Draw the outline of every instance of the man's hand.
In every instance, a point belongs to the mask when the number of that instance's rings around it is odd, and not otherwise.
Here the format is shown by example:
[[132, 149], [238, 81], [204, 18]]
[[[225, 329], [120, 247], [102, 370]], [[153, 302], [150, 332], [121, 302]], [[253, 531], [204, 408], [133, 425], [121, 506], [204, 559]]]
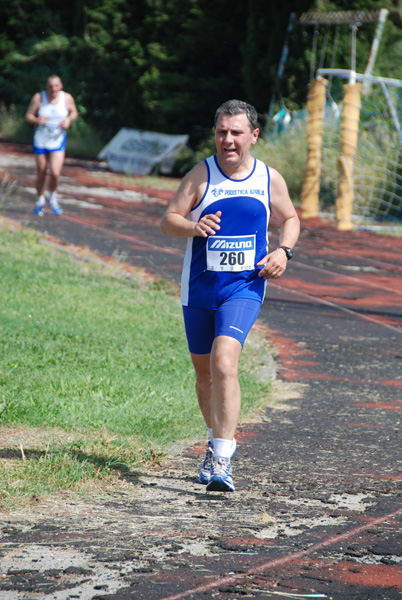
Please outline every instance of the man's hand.
[[277, 249], [270, 253], [260, 261], [256, 264], [263, 267], [257, 276], [262, 277], [265, 279], [276, 279], [281, 277], [284, 273], [287, 267], [288, 260], [286, 254], [283, 249]]
[[71, 123], [71, 119], [69, 117], [65, 117], [60, 123], [60, 127], [64, 130], [66, 130], [70, 127]]
[[215, 214], [211, 214], [205, 215], [201, 218], [195, 226], [194, 229], [195, 236], [208, 237], [208, 235], [215, 235], [216, 231], [220, 229], [219, 224], [221, 220], [220, 218], [222, 214], [221, 211], [217, 211]]

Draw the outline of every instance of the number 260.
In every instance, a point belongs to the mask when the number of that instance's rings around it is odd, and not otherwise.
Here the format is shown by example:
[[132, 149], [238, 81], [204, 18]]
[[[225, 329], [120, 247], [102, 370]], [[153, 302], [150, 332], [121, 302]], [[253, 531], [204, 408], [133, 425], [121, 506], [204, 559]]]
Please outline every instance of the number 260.
[[237, 264], [242, 265], [244, 265], [245, 261], [245, 253], [243, 252], [221, 252], [220, 255], [221, 258], [220, 265], [228, 265], [233, 266]]

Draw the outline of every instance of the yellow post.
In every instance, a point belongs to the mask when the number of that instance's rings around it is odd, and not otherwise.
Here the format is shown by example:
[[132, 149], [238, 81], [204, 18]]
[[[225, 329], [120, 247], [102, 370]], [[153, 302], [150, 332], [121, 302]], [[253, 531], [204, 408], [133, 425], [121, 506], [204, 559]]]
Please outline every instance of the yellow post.
[[354, 227], [352, 221], [354, 192], [353, 191], [353, 169], [356, 152], [359, 128], [362, 84], [358, 83], [344, 85], [345, 92], [343, 102], [341, 129], [341, 153], [338, 159], [338, 165], [340, 177], [338, 186], [338, 190], [335, 213], [337, 222], [337, 229], [341, 231], [351, 231]]
[[308, 218], [317, 217], [319, 210], [319, 200], [321, 165], [321, 149], [323, 122], [326, 100], [326, 89], [329, 82], [325, 79], [315, 79], [310, 82], [310, 87], [306, 104], [308, 113], [307, 118], [307, 158], [304, 170], [303, 183], [301, 199], [302, 218]]

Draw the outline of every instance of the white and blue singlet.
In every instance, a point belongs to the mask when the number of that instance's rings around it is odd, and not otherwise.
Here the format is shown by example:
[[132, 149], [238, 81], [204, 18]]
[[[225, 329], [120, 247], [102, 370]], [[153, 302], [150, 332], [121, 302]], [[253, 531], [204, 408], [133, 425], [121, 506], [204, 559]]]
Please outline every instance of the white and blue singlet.
[[219, 168], [216, 156], [211, 156], [205, 160], [208, 172], [207, 188], [202, 199], [191, 211], [189, 217], [191, 221], [197, 222], [206, 214], [215, 214], [218, 210], [222, 213], [219, 231], [205, 238], [200, 236], [188, 238], [183, 267], [181, 282], [181, 299], [183, 306], [217, 309], [222, 303], [231, 298], [250, 298], [262, 302], [265, 294], [266, 280], [257, 276], [262, 267], [257, 267], [257, 263], [268, 254], [268, 227], [270, 215], [270, 177], [269, 168], [261, 161], [254, 159], [254, 166], [251, 173], [243, 180], [230, 179]]
[[70, 114], [66, 106], [65, 95], [64, 91], [59, 91], [59, 98], [56, 104], [50, 103], [47, 96], [46, 91], [41, 91], [41, 105], [36, 116], [46, 116], [47, 120], [45, 125], [37, 125], [34, 130], [33, 147], [34, 153], [39, 154], [63, 150], [65, 149], [66, 141], [66, 132], [60, 126], [61, 121]]
[[242, 345], [257, 316], [265, 294], [266, 280], [258, 276], [261, 268], [256, 264], [268, 254], [268, 227], [270, 215], [270, 169], [262, 162], [255, 159], [251, 173], [243, 180], [230, 179], [220, 169], [215, 155], [205, 159], [208, 175], [207, 187], [202, 199], [191, 211], [189, 217], [191, 221], [197, 222], [206, 214], [214, 214], [221, 210], [220, 230], [206, 238], [200, 236], [188, 238], [181, 280], [181, 297], [186, 331], [190, 352], [197, 354], [209, 353], [216, 335], [225, 335], [236, 338]]

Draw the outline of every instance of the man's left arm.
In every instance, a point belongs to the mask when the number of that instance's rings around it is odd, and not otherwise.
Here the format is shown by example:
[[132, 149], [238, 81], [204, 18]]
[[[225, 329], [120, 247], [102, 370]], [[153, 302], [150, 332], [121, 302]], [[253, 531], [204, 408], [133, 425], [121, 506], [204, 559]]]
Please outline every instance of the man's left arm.
[[275, 220], [280, 223], [279, 247], [272, 251], [257, 264], [263, 267], [258, 275], [267, 279], [276, 279], [282, 276], [286, 269], [288, 260], [289, 260], [286, 252], [281, 246], [293, 249], [297, 242], [300, 232], [300, 222], [297, 214], [289, 195], [286, 183], [282, 176], [275, 169], [270, 169], [271, 175], [271, 213]]
[[72, 122], [78, 118], [78, 113], [74, 99], [71, 94], [67, 93], [65, 94], [66, 100], [66, 107], [68, 111], [68, 116], [60, 122], [60, 126], [65, 130], [69, 128]]

